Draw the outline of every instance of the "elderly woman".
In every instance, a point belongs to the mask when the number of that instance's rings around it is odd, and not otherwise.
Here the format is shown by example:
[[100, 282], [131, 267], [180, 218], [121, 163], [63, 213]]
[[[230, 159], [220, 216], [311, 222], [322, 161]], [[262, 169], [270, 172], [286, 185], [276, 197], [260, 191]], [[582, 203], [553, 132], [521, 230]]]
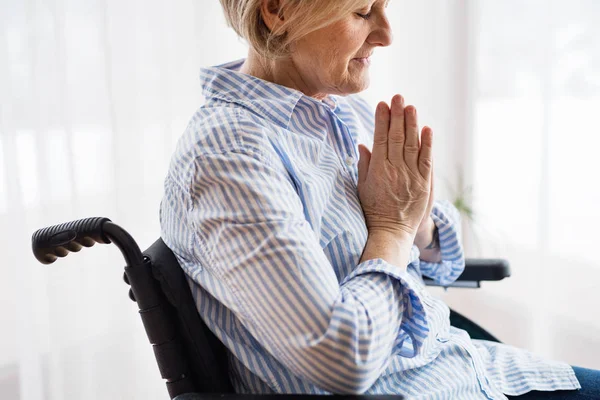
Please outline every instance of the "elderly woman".
[[573, 390], [581, 387], [571, 366], [544, 360], [528, 352], [501, 344], [471, 340], [466, 332], [450, 326], [448, 306], [427, 292], [421, 279], [422, 273], [445, 285], [452, 282], [462, 273], [464, 262], [459, 233], [459, 215], [449, 202], [433, 201], [432, 130], [426, 127], [419, 131], [415, 106], [406, 106], [400, 94], [378, 104], [374, 117], [358, 94], [369, 85], [369, 64], [375, 48], [390, 45], [393, 36], [386, 15], [387, 0], [221, 0], [228, 23], [251, 45], [246, 59], [202, 70], [201, 78], [206, 102], [192, 118], [173, 156], [161, 208], [162, 236], [187, 273], [202, 318], [230, 352], [230, 377], [238, 393], [355, 393], [402, 394], [412, 398], [503, 399], [533, 391]]

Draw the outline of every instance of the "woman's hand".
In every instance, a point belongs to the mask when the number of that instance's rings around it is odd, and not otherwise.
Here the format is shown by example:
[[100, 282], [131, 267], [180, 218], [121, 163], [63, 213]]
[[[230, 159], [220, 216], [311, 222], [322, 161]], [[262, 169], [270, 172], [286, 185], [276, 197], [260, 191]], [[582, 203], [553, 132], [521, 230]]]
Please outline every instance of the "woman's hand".
[[432, 130], [426, 126], [422, 129], [420, 141], [416, 110], [414, 106], [404, 107], [404, 99], [399, 94], [392, 98], [391, 110], [385, 102], [379, 102], [375, 117], [375, 129], [372, 155], [364, 145], [359, 146], [360, 158], [359, 165], [358, 194], [363, 210], [369, 234], [377, 231], [391, 233], [397, 237], [409, 237], [413, 241], [424, 216], [430, 198], [432, 167]]
[[431, 236], [432, 232], [435, 227], [433, 220], [430, 215], [431, 215], [434, 203], [434, 170], [432, 164], [431, 173], [431, 183], [428, 203], [424, 214], [420, 224], [417, 230], [417, 241], [419, 236], [423, 236], [427, 237]]

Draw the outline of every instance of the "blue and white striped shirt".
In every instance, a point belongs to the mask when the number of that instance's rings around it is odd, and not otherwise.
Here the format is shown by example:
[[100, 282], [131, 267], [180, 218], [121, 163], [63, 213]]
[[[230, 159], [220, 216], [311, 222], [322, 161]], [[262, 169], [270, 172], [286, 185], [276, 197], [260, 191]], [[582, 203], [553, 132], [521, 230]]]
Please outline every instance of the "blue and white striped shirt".
[[357, 192], [358, 143], [372, 147], [373, 112], [359, 96], [330, 96], [322, 102], [294, 90], [237, 72], [243, 60], [222, 65], [203, 69], [201, 76], [206, 103], [196, 112], [178, 143], [167, 177], [160, 215], [163, 239], [176, 255], [187, 275], [201, 317], [229, 350], [231, 378], [236, 391], [243, 393], [355, 393], [402, 394], [410, 398], [500, 399], [532, 390], [574, 389], [580, 387], [571, 368], [566, 364], [546, 361], [526, 351], [506, 345], [470, 339], [467, 333], [449, 325], [449, 308], [429, 293], [421, 280], [422, 273], [445, 285], [454, 281], [464, 269], [463, 250], [460, 241], [459, 214], [448, 201], [435, 201], [432, 218], [439, 230], [442, 258], [440, 264], [420, 261], [418, 248], [413, 245], [407, 271], [378, 258], [359, 263], [368, 235]]

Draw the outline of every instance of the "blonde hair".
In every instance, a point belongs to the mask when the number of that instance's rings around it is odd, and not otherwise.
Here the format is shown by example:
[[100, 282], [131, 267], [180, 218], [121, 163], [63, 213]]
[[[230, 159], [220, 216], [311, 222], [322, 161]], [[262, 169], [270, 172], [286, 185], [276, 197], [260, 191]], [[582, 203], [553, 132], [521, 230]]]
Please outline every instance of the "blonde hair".
[[280, 0], [279, 14], [285, 13], [286, 17], [278, 27], [271, 32], [263, 20], [261, 10], [263, 0], [220, 0], [228, 25], [233, 28], [238, 35], [246, 40], [253, 49], [263, 56], [272, 59], [280, 58], [289, 54], [291, 44], [308, 34], [343, 18], [348, 11], [368, 4], [368, 0]]

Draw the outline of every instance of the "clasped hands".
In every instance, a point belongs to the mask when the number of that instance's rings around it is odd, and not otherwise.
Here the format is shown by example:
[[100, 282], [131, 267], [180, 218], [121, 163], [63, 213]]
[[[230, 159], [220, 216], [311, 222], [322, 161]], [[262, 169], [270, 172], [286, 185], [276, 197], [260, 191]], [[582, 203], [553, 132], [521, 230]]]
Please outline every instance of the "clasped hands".
[[405, 107], [403, 96], [395, 95], [392, 99], [390, 108], [384, 101], [378, 104], [375, 115], [375, 127], [373, 148], [372, 152], [363, 145], [359, 145], [360, 158], [359, 165], [358, 193], [369, 232], [378, 231], [390, 232], [400, 238], [412, 240], [418, 247], [432, 237], [435, 227], [434, 223], [430, 216], [434, 204], [432, 147], [433, 135], [431, 128], [424, 126], [420, 135], [416, 108], [411, 105]]

